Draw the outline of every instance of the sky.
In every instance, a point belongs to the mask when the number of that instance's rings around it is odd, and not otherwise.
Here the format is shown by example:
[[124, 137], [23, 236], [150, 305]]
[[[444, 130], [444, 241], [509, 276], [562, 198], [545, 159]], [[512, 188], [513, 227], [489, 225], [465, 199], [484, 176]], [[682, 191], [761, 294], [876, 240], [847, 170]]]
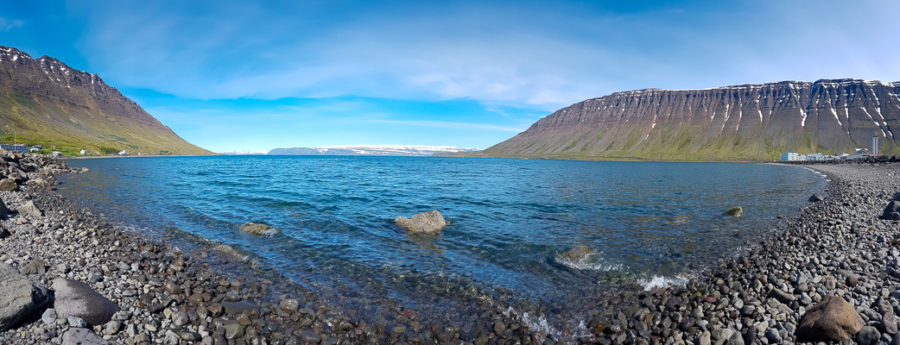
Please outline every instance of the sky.
[[95, 73], [190, 142], [213, 151], [265, 151], [278, 147], [386, 144], [448, 146], [483, 149], [511, 137], [558, 108], [618, 91], [647, 88], [688, 89], [765, 82], [847, 77], [900, 82], [900, 20], [900, 2], [890, 1], [473, 1], [441, 2], [419, 1], [120, 1], [5, 1], [0, 4], [0, 45], [16, 47], [35, 57], [50, 55], [77, 69]]

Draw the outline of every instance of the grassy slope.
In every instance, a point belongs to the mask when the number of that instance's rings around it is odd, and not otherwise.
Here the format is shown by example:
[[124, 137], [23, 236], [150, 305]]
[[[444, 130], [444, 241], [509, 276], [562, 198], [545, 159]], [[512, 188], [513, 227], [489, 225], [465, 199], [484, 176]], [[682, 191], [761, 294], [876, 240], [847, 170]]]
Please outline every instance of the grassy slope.
[[[547, 149], [546, 143], [532, 141], [524, 147], [518, 143], [509, 146], [502, 143], [483, 151], [470, 154], [470, 156], [549, 159], [584, 160], [647, 160], [670, 161], [766, 161], [777, 160], [782, 152], [788, 152], [788, 146], [801, 153], [821, 152], [831, 154], [806, 138], [799, 145], [782, 142], [772, 143], [772, 139], [760, 140], [761, 134], [754, 134], [750, 137], [735, 136], [706, 140], [701, 139], [704, 128], [690, 127], [668, 130], [660, 127], [664, 134], [651, 136], [647, 141], [641, 141], [642, 134], [636, 130], [606, 133], [602, 129], [599, 133], [572, 133], [565, 135], [566, 139], [552, 138], [548, 141], [564, 140], [559, 150]], [[900, 155], [900, 146], [882, 142], [881, 154]], [[617, 137], [608, 145], [596, 145], [604, 135], [612, 135]]]
[[48, 153], [55, 144], [56, 150], [68, 155], [76, 155], [82, 148], [97, 154], [106, 151], [128, 150], [132, 154], [156, 155], [161, 154], [194, 155], [210, 154], [210, 152], [186, 142], [169, 129], [127, 119], [100, 111], [89, 97], [82, 96], [82, 104], [59, 104], [25, 96], [9, 90], [0, 90], [0, 138], [5, 142], [13, 142], [13, 128], [19, 143], [42, 144]]

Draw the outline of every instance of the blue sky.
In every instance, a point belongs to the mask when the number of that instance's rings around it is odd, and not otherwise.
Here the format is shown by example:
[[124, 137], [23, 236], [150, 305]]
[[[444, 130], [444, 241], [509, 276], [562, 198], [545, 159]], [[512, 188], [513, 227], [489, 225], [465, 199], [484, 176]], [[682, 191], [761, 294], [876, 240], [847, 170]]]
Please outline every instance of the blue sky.
[[423, 1], [219, 1], [21, 1], [0, 3], [0, 45], [14, 46], [34, 56], [53, 55], [75, 68], [96, 73], [190, 142], [215, 151], [266, 150], [277, 147], [373, 144], [445, 145], [482, 149], [517, 134], [538, 119], [563, 106], [616, 91], [645, 88], [704, 88], [747, 83], [845, 77], [900, 81], [900, 48], [898, 44], [900, 3], [891, 1], [654, 1], [569, 2], [487, 1], [441, 3]]

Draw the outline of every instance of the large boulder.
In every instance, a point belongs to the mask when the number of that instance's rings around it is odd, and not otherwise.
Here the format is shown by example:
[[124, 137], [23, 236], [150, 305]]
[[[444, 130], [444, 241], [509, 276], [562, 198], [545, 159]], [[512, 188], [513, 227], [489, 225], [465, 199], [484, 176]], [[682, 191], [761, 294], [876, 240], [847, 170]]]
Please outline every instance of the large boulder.
[[394, 221], [397, 225], [412, 233], [425, 233], [427, 234], [440, 232], [447, 224], [441, 214], [436, 210], [431, 210], [426, 212], [415, 214], [411, 219], [401, 216], [396, 218]]
[[87, 285], [81, 282], [62, 278], [58, 278], [52, 281], [52, 288], [55, 292], [55, 298], [54, 307], [59, 318], [66, 319], [70, 316], [79, 317], [92, 326], [105, 324], [112, 318], [113, 314], [119, 311], [119, 307], [114, 303], [105, 297], [96, 292]]
[[19, 188], [18, 187], [17, 183], [13, 179], [7, 178], [5, 179], [0, 180], [0, 191], [14, 191]]
[[0, 331], [4, 331], [17, 326], [31, 316], [37, 315], [49, 300], [49, 294], [46, 289], [35, 285], [14, 268], [6, 264], [0, 263]]
[[276, 234], [278, 231], [274, 228], [270, 226], [265, 224], [248, 222], [240, 225], [238, 229], [242, 232], [257, 235], [271, 236]]
[[20, 206], [16, 209], [19, 214], [24, 215], [28, 215], [34, 218], [42, 217], [42, 211], [34, 205], [33, 201], [29, 201], [24, 204]]
[[885, 208], [882, 215], [882, 218], [888, 220], [900, 220], [900, 201], [894, 200], [889, 203]]
[[861, 330], [864, 325], [863, 320], [853, 307], [841, 297], [837, 296], [824, 296], [821, 302], [812, 307], [802, 316], [799, 326], [796, 331], [798, 341], [805, 342], [834, 341], [842, 341], [850, 338]]

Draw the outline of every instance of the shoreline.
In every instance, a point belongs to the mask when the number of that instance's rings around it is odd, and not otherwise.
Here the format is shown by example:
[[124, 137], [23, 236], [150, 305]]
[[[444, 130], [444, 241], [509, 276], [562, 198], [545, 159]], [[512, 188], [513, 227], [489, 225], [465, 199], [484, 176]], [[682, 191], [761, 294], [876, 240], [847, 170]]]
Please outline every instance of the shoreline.
[[[810, 248], [800, 246], [809, 232], [804, 229], [821, 223], [821, 211], [837, 212], [834, 224], [845, 224], [847, 216], [842, 214], [844, 198], [862, 198], [872, 205], [873, 194], [861, 197], [848, 189], [858, 184], [843, 175], [877, 170], [895, 174], [884, 188], [900, 192], [900, 165], [843, 165], [850, 170], [829, 172], [824, 201], [809, 204], [798, 216], [779, 222], [736, 257], [720, 259], [717, 267], [704, 269], [683, 285], [647, 291], [630, 290], [617, 297], [599, 300], [599, 314], [586, 322], [584, 334], [550, 335], [527, 329], [523, 317], [489, 301], [482, 307], [489, 315], [476, 330], [464, 331], [405, 316], [400, 308], [388, 324], [372, 324], [330, 306], [313, 292], [254, 265], [239, 252], [202, 239], [189, 239], [199, 245], [189, 253], [180, 253], [171, 245], [111, 225], [34, 181], [43, 174], [31, 173], [19, 192], [0, 192], [4, 202], [11, 210], [31, 199], [46, 215], [39, 217], [12, 215], [0, 224], [13, 235], [0, 241], [1, 259], [22, 271], [36, 259], [42, 260], [45, 272], [25, 275], [33, 282], [49, 288], [51, 279], [62, 276], [84, 281], [131, 314], [113, 331], [104, 324], [92, 328], [93, 332], [114, 343], [139, 344], [161, 341], [174, 344], [251, 342], [265, 340], [267, 344], [336, 342], [357, 343], [396, 343], [401, 341], [427, 343], [538, 343], [555, 340], [567, 343], [692, 343], [739, 334], [748, 343], [787, 343], [796, 339], [793, 334], [802, 312], [827, 292], [847, 292], [844, 275], [827, 270], [803, 280], [806, 291], [792, 280], [789, 268], [769, 272], [767, 266], [784, 261], [791, 249], [801, 252]], [[70, 327], [62, 320], [50, 324], [37, 320], [0, 334], [0, 343], [25, 344], [58, 343]], [[847, 300], [856, 307], [871, 310], [872, 301], [851, 290]], [[834, 288], [810, 293], [811, 281], [835, 281]], [[770, 294], [777, 289], [795, 298], [786, 304]], [[868, 292], [871, 281], [863, 271], [855, 274]], [[867, 208], [863, 212], [869, 217], [882, 211]], [[862, 218], [863, 223], [891, 222]], [[755, 305], [753, 313], [743, 313], [748, 305]], [[886, 191], [870, 190], [881, 198]], [[900, 311], [895, 299], [890, 302]]]

